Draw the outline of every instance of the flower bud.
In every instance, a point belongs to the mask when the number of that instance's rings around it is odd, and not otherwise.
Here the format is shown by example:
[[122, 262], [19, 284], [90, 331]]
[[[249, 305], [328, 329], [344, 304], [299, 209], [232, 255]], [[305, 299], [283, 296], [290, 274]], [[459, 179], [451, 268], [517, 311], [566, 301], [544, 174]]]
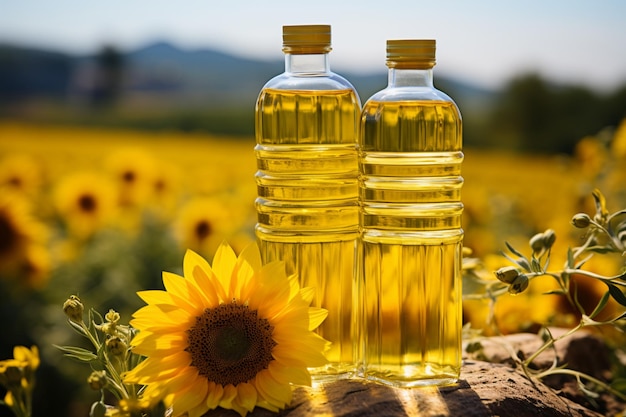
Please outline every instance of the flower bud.
[[63, 306], [63, 310], [68, 318], [72, 321], [80, 324], [83, 320], [82, 316], [83, 318], [84, 307], [82, 303], [79, 298], [79, 297], [72, 295], [64, 302]]
[[109, 322], [115, 324], [116, 324], [119, 322], [120, 318], [120, 314], [114, 310], [112, 309], [111, 308], [107, 314], [106, 312], [105, 319]]
[[556, 240], [556, 234], [553, 229], [548, 229], [544, 232], [535, 234], [530, 240], [529, 243], [534, 253], [539, 253], [545, 250], [550, 249]]
[[91, 389], [98, 391], [102, 389], [106, 386], [107, 382], [106, 371], [102, 370], [103, 371], [93, 371], [88, 378], [87, 382]]
[[106, 347], [110, 354], [118, 356], [125, 354], [128, 348], [127, 344], [123, 340], [118, 337], [114, 336], [107, 339], [106, 342]]
[[527, 276], [523, 274], [519, 274], [514, 280], [511, 284], [509, 288], [509, 293], [514, 295], [520, 293], [524, 291], [528, 288], [529, 284], [529, 280]]
[[529, 242], [530, 246], [534, 253], [538, 253], [542, 251], [544, 248], [544, 234], [542, 233], [537, 233], [531, 238]]
[[99, 401], [93, 403], [92, 406], [90, 410], [89, 417], [106, 417], [107, 415], [107, 407], [103, 402]]
[[585, 213], [579, 213], [575, 215], [574, 215], [571, 221], [571, 222], [575, 227], [580, 228], [585, 228], [589, 226], [591, 222], [591, 218]]
[[511, 284], [520, 274], [519, 270], [513, 266], [506, 266], [508, 267], [503, 267], [499, 269], [495, 272], [496, 278], [500, 281], [507, 284]]
[[551, 229], [547, 229], [543, 234], [544, 236], [543, 240], [544, 242], [544, 246], [547, 250], [548, 249], [552, 247], [556, 240], [556, 235], [555, 231]]
[[16, 387], [21, 387], [24, 376], [22, 363], [16, 360], [9, 359], [4, 361], [0, 364], [0, 379], [1, 385], [10, 390]]

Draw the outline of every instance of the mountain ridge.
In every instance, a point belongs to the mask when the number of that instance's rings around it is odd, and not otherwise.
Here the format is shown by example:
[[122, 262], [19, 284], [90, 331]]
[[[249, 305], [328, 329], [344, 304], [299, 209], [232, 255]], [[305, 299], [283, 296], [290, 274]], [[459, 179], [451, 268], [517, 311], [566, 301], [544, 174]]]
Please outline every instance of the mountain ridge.
[[[121, 96], [131, 99], [141, 97], [143, 102], [164, 102], [186, 107], [205, 106], [244, 106], [254, 102], [258, 93], [267, 80], [284, 71], [284, 61], [276, 59], [264, 61], [210, 48], [184, 49], [166, 40], [158, 40], [128, 51], [109, 50], [120, 58], [120, 70], [123, 74], [120, 90]], [[83, 96], [93, 94], [102, 78], [98, 53], [86, 54], [73, 54], [41, 48], [16, 46], [0, 43], [0, 97], [16, 99], [41, 95], [51, 95], [62, 99], [68, 96]], [[469, 83], [436, 74], [436, 85], [455, 99], [461, 107], [490, 99], [496, 92]], [[359, 73], [343, 70], [338, 72], [354, 85], [363, 101], [375, 92], [385, 87], [387, 80], [386, 72], [376, 71]]]

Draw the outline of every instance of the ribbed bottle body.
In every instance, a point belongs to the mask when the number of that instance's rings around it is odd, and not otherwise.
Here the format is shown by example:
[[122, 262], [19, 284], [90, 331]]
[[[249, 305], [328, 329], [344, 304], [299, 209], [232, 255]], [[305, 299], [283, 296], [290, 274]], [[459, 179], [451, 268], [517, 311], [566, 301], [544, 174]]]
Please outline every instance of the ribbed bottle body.
[[360, 181], [359, 188], [361, 235], [358, 279], [361, 358], [360, 372], [366, 378], [395, 386], [412, 386], [450, 383], [457, 380], [460, 373], [462, 312], [461, 299], [461, 255], [463, 231], [461, 227], [462, 149], [462, 126], [460, 114], [454, 102], [443, 99], [421, 100], [417, 99], [377, 100], [375, 95], [365, 104], [362, 115], [359, 148]]
[[355, 369], [355, 340], [352, 303], [356, 245], [358, 234], [358, 166], [356, 145], [361, 102], [352, 86], [322, 90], [310, 89], [263, 88], [257, 102], [256, 117], [256, 153], [258, 169], [256, 177], [258, 192], [256, 206], [258, 218], [256, 233], [264, 262], [279, 260], [285, 261], [288, 274], [297, 273], [302, 287], [313, 287], [317, 291], [312, 305], [328, 309], [328, 316], [316, 331], [333, 344], [327, 355], [330, 364], [324, 368], [310, 370], [315, 379], [334, 379], [351, 375]]

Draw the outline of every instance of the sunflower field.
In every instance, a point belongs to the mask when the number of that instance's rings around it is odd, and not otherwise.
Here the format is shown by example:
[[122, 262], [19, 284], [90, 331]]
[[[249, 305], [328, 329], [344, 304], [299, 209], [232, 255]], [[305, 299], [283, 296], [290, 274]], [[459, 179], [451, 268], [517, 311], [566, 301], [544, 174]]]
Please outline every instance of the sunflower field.
[[[95, 395], [85, 384], [90, 371], [68, 360], [54, 345], [75, 345], [77, 336], [68, 326], [62, 303], [72, 294], [79, 295], [85, 304], [98, 311], [116, 310], [126, 322], [141, 303], [136, 291], [161, 288], [161, 271], [181, 273], [183, 254], [189, 248], [210, 260], [222, 241], [227, 241], [237, 253], [254, 241], [256, 184], [254, 177], [256, 166], [253, 137], [236, 138], [176, 132], [155, 132], [0, 122], [0, 356], [9, 357], [14, 345], [39, 346], [41, 361], [37, 404], [53, 411], [49, 415], [86, 416]], [[556, 236], [551, 263], [564, 264], [568, 247], [580, 245], [584, 233], [569, 223], [574, 213], [594, 213], [593, 189], [601, 189], [612, 212], [626, 207], [626, 120], [619, 125], [579, 140], [573, 155], [532, 155], [492, 149], [466, 149], [463, 166], [464, 246], [492, 272], [510, 263], [500, 253], [505, 247], [505, 241], [522, 250], [532, 235], [552, 228]], [[534, 282], [524, 294], [503, 296], [495, 309], [501, 331], [508, 333], [537, 329], [538, 323], [548, 322], [567, 327], [573, 315], [557, 298], [544, 295], [552, 289], [549, 283]], [[486, 325], [488, 302], [469, 299], [464, 305], [464, 319], [474, 328], [490, 332]], [[588, 269], [599, 274], [615, 275], [624, 269], [623, 256], [590, 259]], [[592, 306], [605, 290], [594, 282], [581, 279], [580, 288]], [[56, 413], [57, 404], [68, 404]]]

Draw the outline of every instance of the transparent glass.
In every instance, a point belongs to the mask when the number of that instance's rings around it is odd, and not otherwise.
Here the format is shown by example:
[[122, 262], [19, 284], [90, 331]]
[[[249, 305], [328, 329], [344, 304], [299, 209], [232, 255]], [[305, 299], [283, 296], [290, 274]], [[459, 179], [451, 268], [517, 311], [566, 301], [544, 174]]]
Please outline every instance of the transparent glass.
[[364, 105], [361, 120], [359, 146], [359, 193], [361, 229], [357, 279], [360, 351], [359, 372], [364, 378], [399, 387], [454, 383], [460, 375], [462, 314], [461, 295], [461, 255], [463, 232], [461, 227], [462, 149], [462, 122], [460, 112], [451, 98], [434, 88], [432, 70], [389, 69], [389, 87], [373, 95]]
[[353, 375], [356, 368], [356, 352], [354, 319], [352, 306], [356, 249], [358, 234], [358, 167], [356, 146], [361, 104], [355, 88], [345, 79], [330, 71], [327, 54], [292, 55], [285, 54], [285, 72], [267, 82], [261, 91], [256, 104], [255, 117], [258, 197], [255, 202], [258, 218], [256, 233], [264, 262], [279, 260], [285, 261], [288, 274], [298, 273], [301, 286], [316, 288], [313, 306], [327, 308], [328, 316], [317, 331], [332, 344], [327, 356], [329, 364], [322, 368], [310, 370], [315, 380], [339, 379]]

